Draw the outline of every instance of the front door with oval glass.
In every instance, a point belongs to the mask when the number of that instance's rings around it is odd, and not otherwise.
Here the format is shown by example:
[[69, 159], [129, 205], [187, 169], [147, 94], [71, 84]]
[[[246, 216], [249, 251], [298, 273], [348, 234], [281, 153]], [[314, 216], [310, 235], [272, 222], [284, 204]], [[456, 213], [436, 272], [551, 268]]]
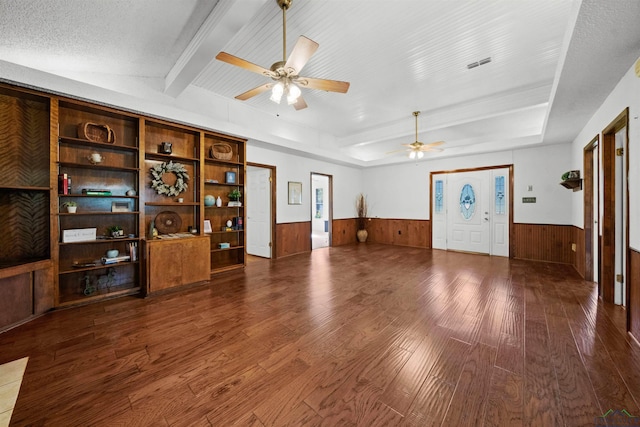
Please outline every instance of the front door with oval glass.
[[432, 175], [432, 187], [433, 191], [432, 204], [432, 247], [436, 249], [446, 249], [503, 256], [509, 256], [509, 218], [508, 183], [509, 169], [503, 168], [464, 172]]

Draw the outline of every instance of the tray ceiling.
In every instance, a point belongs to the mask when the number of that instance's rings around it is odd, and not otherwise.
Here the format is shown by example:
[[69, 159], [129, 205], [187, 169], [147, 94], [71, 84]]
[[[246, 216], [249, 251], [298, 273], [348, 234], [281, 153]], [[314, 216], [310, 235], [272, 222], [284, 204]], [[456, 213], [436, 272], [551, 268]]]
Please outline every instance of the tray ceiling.
[[[215, 55], [222, 50], [267, 68], [282, 58], [282, 14], [274, 0], [187, 0], [89, 1], [52, 2], [41, 0], [13, 0], [0, 2], [0, 56], [2, 60], [99, 85], [119, 77], [161, 79], [166, 96], [179, 97], [186, 89], [209, 93], [281, 122], [332, 136], [327, 149], [340, 153], [344, 161], [366, 166], [404, 161], [404, 154], [385, 154], [415, 140], [413, 111], [419, 111], [419, 141], [446, 141], [443, 153], [429, 154], [424, 159], [570, 141], [640, 53], [640, 31], [634, 17], [640, 16], [640, 1], [624, 0], [615, 2], [552, 0], [486, 1], [404, 0], [400, 1], [354, 0], [294, 0], [287, 14], [287, 55], [301, 34], [321, 45], [302, 71], [305, 76], [348, 81], [352, 84], [347, 94], [302, 89], [308, 108], [300, 111], [270, 102], [268, 92], [245, 101], [234, 100], [234, 96], [269, 81], [266, 77], [214, 60]], [[487, 58], [491, 61], [471, 69], [467, 66]], [[600, 28], [618, 28], [614, 36]]]

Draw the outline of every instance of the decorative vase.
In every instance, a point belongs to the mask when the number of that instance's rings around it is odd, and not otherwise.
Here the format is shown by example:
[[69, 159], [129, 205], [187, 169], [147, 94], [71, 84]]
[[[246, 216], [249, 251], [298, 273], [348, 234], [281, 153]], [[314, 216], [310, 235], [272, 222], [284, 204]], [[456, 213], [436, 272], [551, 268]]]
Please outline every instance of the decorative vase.
[[368, 237], [368, 233], [367, 230], [363, 229], [357, 231], [357, 238], [360, 243], [365, 243]]
[[215, 202], [216, 204], [216, 199], [211, 195], [206, 195], [204, 198], [204, 205], [208, 207], [214, 206]]
[[114, 258], [118, 256], [119, 255], [119, 251], [116, 249], [109, 249], [111, 250], [107, 250], [105, 255], [106, 255], [107, 258]]
[[220, 196], [218, 196], [216, 200], [216, 205], [217, 207], [221, 207], [222, 205], [222, 200]]

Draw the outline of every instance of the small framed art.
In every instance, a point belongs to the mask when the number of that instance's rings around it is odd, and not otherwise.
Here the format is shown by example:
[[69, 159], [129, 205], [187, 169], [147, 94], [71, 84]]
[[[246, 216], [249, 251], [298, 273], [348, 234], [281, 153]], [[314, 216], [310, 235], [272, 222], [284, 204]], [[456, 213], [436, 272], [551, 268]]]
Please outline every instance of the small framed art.
[[207, 233], [212, 233], [212, 226], [210, 220], [206, 219], [204, 221], [204, 232]]
[[225, 174], [225, 183], [230, 184], [235, 184], [236, 182], [236, 172], [231, 171], [227, 171]]
[[302, 205], [302, 182], [288, 182], [288, 205]]
[[113, 201], [111, 207], [111, 211], [114, 212], [130, 212], [130, 206], [129, 202], [125, 202]]

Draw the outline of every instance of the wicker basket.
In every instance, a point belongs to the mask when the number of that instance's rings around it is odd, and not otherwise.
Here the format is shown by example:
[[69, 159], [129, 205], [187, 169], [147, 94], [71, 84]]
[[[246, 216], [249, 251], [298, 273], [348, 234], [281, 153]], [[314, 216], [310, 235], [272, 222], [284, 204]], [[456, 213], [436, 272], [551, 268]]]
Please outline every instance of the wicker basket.
[[210, 151], [210, 157], [221, 160], [231, 160], [233, 155], [233, 151], [232, 147], [228, 144], [224, 143], [216, 143], [211, 146]]
[[89, 122], [83, 122], [78, 125], [78, 137], [86, 139], [94, 142], [111, 143], [111, 144], [115, 143], [116, 139], [114, 131], [107, 125], [98, 124]]

